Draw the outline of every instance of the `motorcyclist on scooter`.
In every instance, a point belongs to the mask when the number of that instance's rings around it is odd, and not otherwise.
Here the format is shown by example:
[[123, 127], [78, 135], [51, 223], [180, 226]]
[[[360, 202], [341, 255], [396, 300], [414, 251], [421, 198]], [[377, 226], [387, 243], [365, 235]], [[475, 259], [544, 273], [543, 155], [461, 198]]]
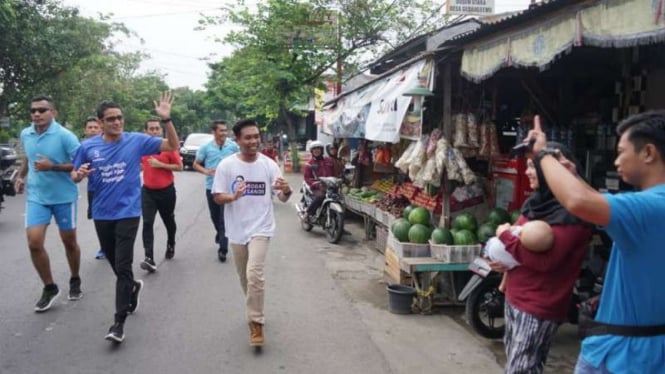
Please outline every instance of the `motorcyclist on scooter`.
[[319, 141], [314, 141], [310, 143], [311, 159], [305, 164], [303, 173], [305, 181], [311, 190], [312, 192], [312, 202], [306, 211], [307, 217], [308, 219], [314, 216], [317, 210], [321, 205], [325, 198], [325, 186], [317, 179], [320, 177], [326, 177], [335, 176], [333, 165], [330, 159], [324, 157], [323, 153], [324, 149], [323, 143]]

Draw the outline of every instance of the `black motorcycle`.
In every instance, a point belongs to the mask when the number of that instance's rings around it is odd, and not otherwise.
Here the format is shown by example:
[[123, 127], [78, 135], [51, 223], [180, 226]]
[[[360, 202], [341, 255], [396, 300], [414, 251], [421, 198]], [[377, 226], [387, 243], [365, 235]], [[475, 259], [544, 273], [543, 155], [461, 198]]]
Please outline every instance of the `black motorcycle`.
[[[469, 270], [474, 273], [458, 296], [458, 301], [465, 301], [465, 318], [474, 331], [486, 338], [495, 339], [503, 337], [505, 331], [504, 312], [505, 302], [504, 293], [498, 290], [503, 275], [492, 271], [486, 261], [481, 258], [476, 258], [469, 266]], [[604, 274], [611, 248], [611, 241], [604, 232], [598, 231], [594, 233], [593, 243], [589, 255], [584, 263], [574, 286], [572, 299], [568, 310], [567, 323], [578, 324], [578, 306], [584, 301], [601, 293]]]
[[5, 144], [0, 144], [0, 177], [1, 181], [0, 190], [0, 211], [2, 208], [2, 204], [4, 201], [4, 196], [13, 196], [17, 193], [14, 188], [14, 182], [18, 173], [16, 169], [12, 168], [17, 160], [17, 154], [13, 146]]
[[314, 225], [322, 227], [325, 231], [328, 242], [335, 244], [341, 239], [344, 231], [344, 208], [340, 189], [343, 179], [334, 177], [319, 177], [318, 180], [322, 183], [325, 188], [325, 198], [321, 205], [312, 217], [308, 217], [306, 211], [311, 204], [313, 199], [313, 193], [309, 186], [303, 181], [300, 191], [302, 195], [301, 200], [295, 204], [302, 227], [305, 231], [311, 231]]

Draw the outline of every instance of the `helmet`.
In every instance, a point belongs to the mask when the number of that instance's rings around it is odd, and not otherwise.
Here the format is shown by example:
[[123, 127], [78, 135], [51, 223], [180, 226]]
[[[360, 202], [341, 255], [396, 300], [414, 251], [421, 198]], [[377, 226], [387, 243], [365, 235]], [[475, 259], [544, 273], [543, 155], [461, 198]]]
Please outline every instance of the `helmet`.
[[324, 146], [322, 142], [315, 140], [316, 141], [312, 141], [309, 146], [309, 150], [310, 152], [315, 148], [321, 148], [323, 151]]

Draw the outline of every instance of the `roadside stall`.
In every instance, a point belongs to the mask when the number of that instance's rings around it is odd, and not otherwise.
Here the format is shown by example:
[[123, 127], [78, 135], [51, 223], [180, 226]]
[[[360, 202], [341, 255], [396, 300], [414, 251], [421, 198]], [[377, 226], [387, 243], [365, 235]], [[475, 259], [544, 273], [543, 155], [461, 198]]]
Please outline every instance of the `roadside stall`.
[[[461, 111], [462, 106], [460, 102], [453, 136], [447, 139], [442, 129], [446, 127], [439, 104], [440, 97], [431, 90], [437, 78], [434, 61], [430, 56], [422, 56], [390, 72], [370, 87], [363, 87], [347, 96], [345, 101], [337, 100], [329, 112], [330, 127], [350, 130], [364, 137], [358, 143], [355, 161], [355, 185], [344, 192], [347, 209], [364, 217], [367, 239], [376, 237], [376, 248], [386, 255], [385, 277], [389, 283], [414, 284], [420, 293], [423, 309], [429, 312], [434, 294], [439, 288], [430, 277], [434, 265], [438, 266], [436, 273], [459, 272], [467, 273], [468, 262], [480, 252], [478, 231], [487, 214], [487, 208], [479, 209], [484, 213], [477, 217], [467, 210], [487, 206], [486, 178], [471, 167], [467, 159], [496, 150], [496, 134], [487, 123], [479, 123], [475, 116]], [[454, 286], [445, 298], [449, 302], [456, 300]], [[419, 263], [425, 260], [429, 264], [427, 269], [421, 268]], [[411, 261], [412, 265], [404, 266], [404, 260]], [[341, 129], [332, 134], [343, 134]], [[426, 269], [428, 274], [420, 279]]]

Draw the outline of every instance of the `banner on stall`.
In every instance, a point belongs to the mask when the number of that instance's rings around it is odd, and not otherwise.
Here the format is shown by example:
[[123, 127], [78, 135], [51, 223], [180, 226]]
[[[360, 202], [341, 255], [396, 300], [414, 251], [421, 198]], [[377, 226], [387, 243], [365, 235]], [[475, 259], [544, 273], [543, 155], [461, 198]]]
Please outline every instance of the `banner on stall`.
[[657, 43], [665, 41], [665, 29], [664, 0], [602, 0], [590, 5], [586, 4], [570, 8], [565, 11], [536, 24], [477, 43], [466, 47], [463, 54], [461, 71], [462, 75], [474, 82], [478, 82], [488, 78], [501, 68], [509, 66], [524, 67], [535, 67], [541, 70], [546, 69], [557, 56], [577, 46], [592, 46], [620, 48]]
[[[418, 140], [422, 137], [423, 114], [422, 105], [425, 98], [421, 96], [412, 96], [408, 109], [402, 119], [399, 134], [400, 138], [414, 140]], [[431, 90], [433, 89], [433, 60], [428, 60], [418, 74], [418, 80], [419, 84]]]
[[[365, 138], [373, 141], [395, 143], [399, 142], [401, 129], [408, 110], [412, 102], [412, 96], [403, 96], [406, 91], [418, 85], [421, 73], [426, 74], [426, 80], [430, 81], [429, 76], [432, 69], [431, 60], [426, 60], [422, 59], [401, 70], [394, 73], [388, 77], [384, 78], [381, 88], [377, 90], [372, 100], [367, 120], [368, 124]], [[421, 118], [413, 125], [421, 126]], [[424, 66], [428, 66], [428, 71], [424, 71]], [[421, 112], [416, 115], [421, 117]]]
[[323, 133], [329, 135], [333, 135], [332, 130], [330, 127], [330, 124], [325, 121], [325, 112], [324, 103], [328, 101], [333, 99], [335, 94], [336, 82], [331, 81], [324, 82], [326, 88], [325, 89], [316, 88], [315, 91], [314, 103], [315, 113], [315, 125], [320, 126]]
[[338, 138], [365, 138], [367, 118], [368, 118], [372, 97], [379, 87], [375, 85], [369, 85], [340, 98], [332, 107], [327, 109], [324, 113], [324, 127], [329, 128], [332, 135]]
[[[323, 110], [322, 123], [325, 129], [329, 129], [332, 135], [339, 138], [362, 138], [375, 141], [395, 143], [399, 141], [401, 128], [408, 110], [412, 102], [412, 97], [402, 95], [408, 90], [418, 85], [420, 79], [424, 76], [426, 84], [431, 88], [433, 64], [431, 60], [423, 58], [385, 77], [378, 79], [370, 84], [344, 96]], [[416, 124], [421, 127], [422, 118], [419, 112], [419, 120], [415, 123], [411, 123], [412, 128]], [[405, 135], [416, 138], [412, 131]], [[411, 112], [410, 120], [414, 118]]]

